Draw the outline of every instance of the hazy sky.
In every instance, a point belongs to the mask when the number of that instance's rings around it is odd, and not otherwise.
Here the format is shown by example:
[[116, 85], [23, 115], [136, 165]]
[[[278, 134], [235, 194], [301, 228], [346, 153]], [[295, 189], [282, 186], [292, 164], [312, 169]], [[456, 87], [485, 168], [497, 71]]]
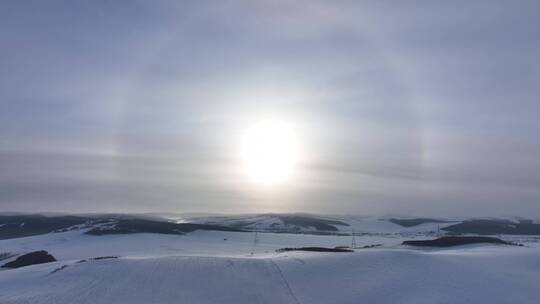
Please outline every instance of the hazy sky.
[[[283, 212], [296, 211], [369, 214], [454, 215], [540, 215], [540, 1], [74, 1], [8, 1], [0, 1], [0, 211], [133, 212], [161, 211], [182, 212]], [[268, 118], [293, 124], [302, 154], [289, 181], [272, 187], [261, 187], [250, 182], [242, 171], [239, 149], [241, 135], [248, 127]]]

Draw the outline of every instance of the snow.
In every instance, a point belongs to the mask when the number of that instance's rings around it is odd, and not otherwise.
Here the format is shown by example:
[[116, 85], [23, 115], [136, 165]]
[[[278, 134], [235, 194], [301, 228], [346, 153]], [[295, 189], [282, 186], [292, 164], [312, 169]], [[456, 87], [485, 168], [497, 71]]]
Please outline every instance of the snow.
[[[447, 254], [443, 251], [431, 252], [422, 252], [411, 250], [367, 250], [362, 252], [340, 257], [330, 257], [319, 255], [301, 258], [301, 262], [288, 258], [279, 261], [284, 274], [301, 303], [489, 303], [537, 303], [537, 291], [540, 274], [540, 263], [533, 254], [517, 254], [514, 250], [503, 252], [486, 252], [479, 254]], [[331, 292], [317, 292], [326, 290]]]
[[361, 217], [352, 216], [348, 217], [343, 217], [338, 219], [348, 223], [351, 227], [339, 227], [341, 231], [350, 233], [351, 229], [354, 229], [355, 233], [382, 234], [389, 234], [410, 235], [432, 233], [437, 232], [439, 228], [443, 228], [454, 224], [457, 222], [439, 223], [426, 223], [410, 227], [405, 227], [388, 221], [388, 218], [370, 217]]
[[[96, 236], [83, 234], [79, 229], [67, 232], [48, 234], [23, 238], [0, 240], [0, 245], [3, 251], [22, 253], [37, 250], [48, 250], [59, 260], [72, 260], [98, 256], [112, 255], [138, 257], [149, 257], [177, 255], [244, 257], [249, 255], [253, 245], [254, 233], [207, 231], [197, 231], [184, 235], [172, 235], [141, 233], [132, 235], [126, 234]], [[351, 236], [327, 236], [303, 234], [259, 233], [259, 243], [256, 248], [256, 254], [273, 254], [276, 249], [287, 247], [322, 246], [332, 247], [351, 245]], [[383, 242], [389, 246], [400, 244], [402, 240], [398, 238], [373, 236], [356, 237], [356, 241], [359, 246], [374, 244]]]
[[[39, 265], [11, 271], [13, 275], [0, 277], [1, 295], [2, 303], [19, 303], [23, 302], [36, 303], [134, 303], [297, 303], [271, 260], [257, 259], [198, 257], [164, 257], [162, 258], [103, 260], [71, 264], [66, 268], [51, 274], [52, 270], [59, 265]], [[28, 293], [28, 286], [32, 286], [32, 292]], [[3, 288], [9, 285], [9, 289]]]
[[[82, 234], [80, 230], [0, 241], [0, 252], [22, 253], [45, 249], [60, 261], [14, 269], [0, 269], [0, 303], [12, 304], [27, 303], [232, 303], [308, 303], [312, 304], [325, 303], [537, 303], [540, 277], [540, 244], [531, 237], [525, 247], [484, 245], [473, 245], [444, 249], [416, 249], [399, 245], [404, 239], [398, 235], [368, 235], [355, 237], [359, 246], [383, 242], [383, 247], [358, 250], [352, 253], [327, 253], [297, 252], [275, 253], [275, 249], [284, 247], [349, 245], [351, 240], [350, 236], [327, 236], [292, 234], [259, 233], [259, 243], [253, 256], [249, 254], [253, 243], [254, 233], [199, 231], [180, 236], [174, 235], [144, 234], [92, 236]], [[118, 259], [93, 260], [77, 264], [78, 260], [117, 254]], [[66, 264], [64, 269], [50, 273]]]

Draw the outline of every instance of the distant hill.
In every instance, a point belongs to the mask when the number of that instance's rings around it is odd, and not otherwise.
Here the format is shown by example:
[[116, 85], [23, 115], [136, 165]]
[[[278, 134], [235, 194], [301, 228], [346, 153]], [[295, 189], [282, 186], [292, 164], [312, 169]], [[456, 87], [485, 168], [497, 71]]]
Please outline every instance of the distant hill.
[[78, 225], [84, 225], [91, 221], [98, 222], [98, 218], [93, 220], [91, 218], [79, 216], [46, 216], [38, 214], [31, 214], [29, 215], [6, 215], [0, 216], [0, 239], [6, 239], [23, 237], [47, 233], [56, 231], [69, 229]]
[[0, 216], [0, 239], [9, 239], [58, 232], [63, 232], [71, 230], [89, 230], [85, 233], [92, 235], [142, 233], [182, 234], [198, 230], [242, 231], [240, 229], [215, 225], [198, 224], [188, 223], [176, 223], [168, 221], [164, 219], [133, 215], [90, 215], [86, 216], [54, 215], [48, 216], [37, 214], [30, 214], [26, 215], [4, 215]]
[[112, 221], [111, 224], [95, 227], [84, 233], [91, 235], [121, 234], [144, 233], [176, 234], [182, 234], [199, 230], [231, 231], [241, 232], [241, 230], [234, 228], [222, 226], [201, 224], [183, 223], [177, 223], [144, 219], [121, 219]]
[[451, 221], [437, 219], [427, 218], [422, 218], [404, 219], [390, 218], [389, 221], [396, 224], [400, 225], [404, 227], [411, 227], [426, 223], [450, 223]]
[[312, 227], [319, 231], [338, 231], [337, 226], [348, 226], [350, 225], [342, 221], [325, 219], [313, 217], [297, 215], [279, 215], [278, 218], [282, 220], [285, 225], [294, 225], [302, 227]]
[[263, 214], [259, 215], [218, 216], [195, 218], [188, 220], [194, 223], [198, 223], [211, 224], [232, 227], [245, 230], [253, 230], [282, 233], [311, 233], [315, 234], [340, 233], [340, 228], [345, 228], [351, 226], [345, 221], [340, 219], [308, 214]]
[[320, 215], [301, 213], [289, 214], [257, 214], [190, 217], [183, 215], [173, 218], [147, 214], [89, 214], [73, 215], [51, 214], [20, 214], [0, 215], [0, 239], [6, 239], [24, 237], [40, 234], [78, 230], [90, 235], [141, 233], [182, 234], [198, 230], [243, 231], [257, 231], [279, 233], [302, 233], [324, 235], [349, 235], [353, 233], [360, 235], [388, 235], [388, 234], [405, 236], [422, 235], [437, 235], [442, 231], [448, 234], [468, 234], [489, 235], [502, 234], [525, 235], [540, 235], [540, 223], [521, 218], [509, 219], [479, 219], [459, 220], [444, 218], [382, 218], [370, 216], [338, 215]]
[[444, 230], [453, 233], [461, 234], [468, 233], [484, 235], [504, 234], [523, 235], [540, 235], [540, 224], [536, 224], [529, 220], [520, 220], [517, 222], [507, 220], [491, 219], [475, 219], [464, 221], [461, 223], [442, 228]]

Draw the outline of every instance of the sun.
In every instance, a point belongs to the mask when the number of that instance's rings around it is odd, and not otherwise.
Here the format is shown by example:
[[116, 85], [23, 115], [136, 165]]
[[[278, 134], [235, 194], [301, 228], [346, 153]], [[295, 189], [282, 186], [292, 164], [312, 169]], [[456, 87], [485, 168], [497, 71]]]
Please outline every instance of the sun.
[[255, 182], [263, 184], [276, 184], [285, 182], [292, 174], [299, 155], [297, 140], [291, 125], [284, 122], [272, 120], [267, 120], [254, 125], [246, 130], [242, 143], [242, 155], [245, 171], [250, 178]]

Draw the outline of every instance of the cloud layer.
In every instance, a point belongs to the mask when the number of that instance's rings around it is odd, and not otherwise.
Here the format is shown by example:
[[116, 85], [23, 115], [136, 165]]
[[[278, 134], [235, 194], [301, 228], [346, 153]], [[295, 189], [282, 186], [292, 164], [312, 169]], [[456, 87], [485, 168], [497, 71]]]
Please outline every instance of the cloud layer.
[[[540, 60], [540, 26], [536, 13], [540, 7], [537, 1], [474, 1], [412, 1], [398, 4], [394, 1], [330, 2], [306, 1], [179, 1], [96, 1], [82, 4], [68, 1], [2, 1], [0, 11], [0, 211], [215, 211], [227, 212], [296, 211], [370, 214], [380, 213], [443, 214], [461, 215], [540, 214], [540, 102]], [[244, 179], [238, 153], [240, 135], [247, 127], [270, 117], [294, 123], [304, 155], [293, 180], [279, 188], [261, 191]]]

